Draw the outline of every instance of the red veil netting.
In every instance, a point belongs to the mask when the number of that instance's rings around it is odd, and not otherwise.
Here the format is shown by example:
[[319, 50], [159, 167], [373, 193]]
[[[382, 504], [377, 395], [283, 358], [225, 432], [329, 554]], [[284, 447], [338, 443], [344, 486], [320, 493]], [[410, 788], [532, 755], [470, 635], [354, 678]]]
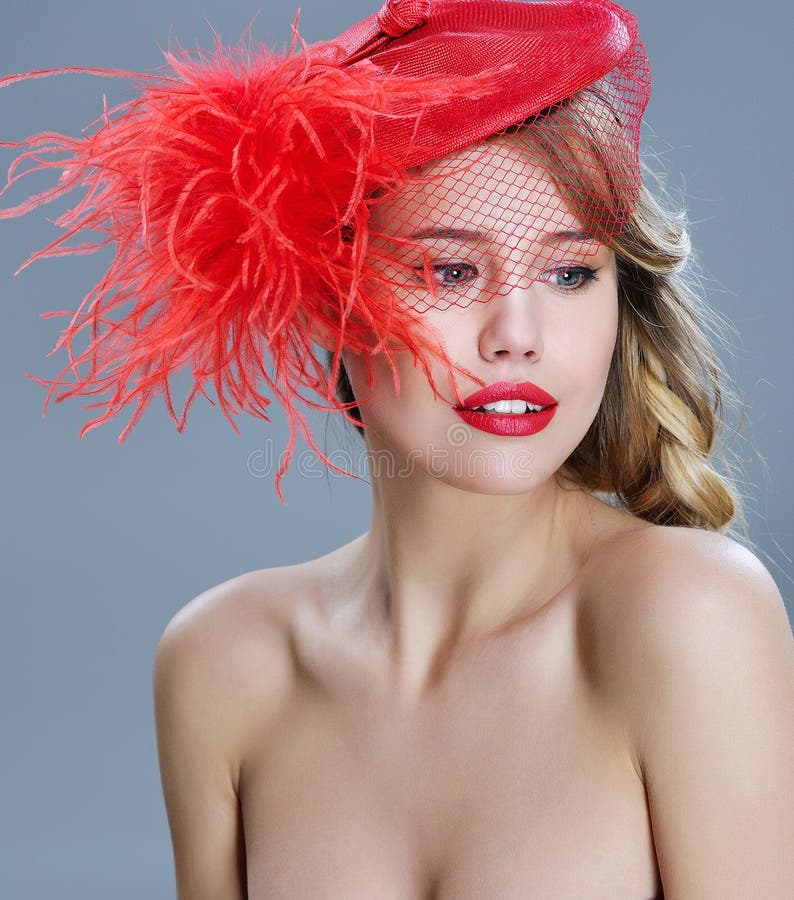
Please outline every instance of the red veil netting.
[[[26, 261], [115, 247], [113, 261], [76, 310], [43, 314], [71, 317], [51, 353], [65, 346], [70, 361], [55, 381], [36, 378], [58, 402], [72, 396], [106, 396], [84, 408], [103, 411], [81, 428], [80, 437], [134, 403], [133, 413], [118, 439], [123, 441], [155, 395], [162, 394], [179, 431], [184, 429], [190, 405], [210, 380], [227, 421], [244, 411], [267, 421], [268, 393], [284, 406], [290, 435], [275, 481], [277, 496], [299, 432], [327, 466], [342, 473], [318, 448], [299, 405], [350, 415], [335, 395], [342, 348], [367, 359], [384, 353], [399, 387], [393, 352], [410, 352], [438, 395], [429, 360], [441, 361], [459, 398], [454, 374], [469, 374], [447, 357], [437, 333], [422, 327], [422, 311], [484, 301], [537, 280], [578, 278], [577, 267], [556, 264], [573, 253], [579, 262], [619, 232], [636, 205], [640, 187], [639, 126], [650, 95], [650, 69], [634, 16], [608, 0], [389, 0], [381, 10], [332, 40], [306, 46], [294, 24], [292, 44], [279, 52], [247, 40], [230, 49], [217, 40], [212, 51], [167, 51], [164, 70], [150, 74], [81, 68], [38, 71], [0, 78], [0, 88], [27, 79], [72, 71], [132, 79], [140, 93], [104, 113], [77, 138], [47, 132], [1, 146], [18, 149], [3, 193], [36, 171], [59, 171], [57, 185], [0, 212], [2, 218], [20, 215], [75, 190], [82, 191], [76, 204], [55, 221], [64, 233]], [[188, 368], [194, 381], [180, 415], [173, 406], [168, 377]], [[334, 352], [330, 373], [313, 352], [318, 337]], [[72, 342], [83, 331], [87, 348], [76, 354]], [[432, 222], [419, 221], [429, 207], [437, 211]], [[482, 199], [492, 212], [485, 229]]]

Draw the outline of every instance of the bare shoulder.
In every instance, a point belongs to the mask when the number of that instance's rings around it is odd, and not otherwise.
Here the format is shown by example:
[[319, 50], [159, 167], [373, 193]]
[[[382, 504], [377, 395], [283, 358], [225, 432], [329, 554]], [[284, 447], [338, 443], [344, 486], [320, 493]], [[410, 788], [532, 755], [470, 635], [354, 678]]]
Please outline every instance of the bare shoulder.
[[187, 602], [168, 622], [157, 645], [154, 667], [155, 700], [163, 721], [186, 713], [192, 706], [201, 708], [201, 720], [220, 745], [213, 750], [228, 763], [230, 781], [236, 786], [247, 746], [260, 739], [289, 697], [294, 681], [295, 666], [291, 643], [291, 623], [297, 608], [311, 600], [311, 581], [303, 564], [250, 571], [211, 587]]
[[[176, 612], [166, 626], [160, 644], [168, 645], [199, 642], [205, 645], [205, 649], [218, 651], [227, 648], [228, 639], [235, 637], [245, 641], [274, 640], [288, 619], [290, 610], [302, 585], [302, 565], [253, 570], [227, 580], [205, 590], [193, 598]], [[238, 646], [233, 649], [245, 649]]]
[[773, 577], [755, 554], [734, 540], [718, 533], [687, 527], [649, 526], [625, 531], [601, 543], [590, 560], [580, 606], [581, 627], [591, 653], [592, 673], [604, 690], [621, 687], [621, 677], [633, 677], [650, 662], [650, 650], [673, 652], [703, 631], [714, 636], [714, 629], [736, 629], [748, 626], [748, 620], [761, 620], [785, 638], [792, 635], [784, 603]]
[[607, 593], [613, 601], [615, 593], [637, 605], [636, 591], [650, 598], [665, 590], [673, 592], [668, 601], [687, 595], [693, 586], [701, 589], [710, 586], [714, 589], [735, 587], [736, 579], [763, 583], [780, 597], [772, 576], [755, 554], [730, 537], [698, 528], [661, 526], [642, 523], [642, 527], [615, 529], [596, 547], [590, 569], [590, 580], [597, 593]]
[[745, 658], [768, 659], [777, 667], [773, 690], [782, 691], [785, 679], [794, 676], [794, 643], [784, 602], [772, 576], [755, 554], [728, 536], [695, 528], [651, 526], [628, 531], [600, 545], [589, 565], [590, 571], [580, 607], [580, 624], [588, 678], [605, 701], [618, 709], [634, 739], [635, 766], [639, 769], [646, 749], [642, 743], [655, 733], [654, 719], [667, 692], [687, 692], [689, 684], [708, 668], [714, 676]]
[[248, 752], [276, 737], [279, 710], [288, 702], [295, 676], [288, 626], [292, 610], [306, 594], [302, 566], [252, 571], [217, 585], [196, 596], [170, 619], [156, 648], [153, 677], [155, 721], [162, 787], [172, 838], [178, 897], [245, 897], [245, 844], [239, 800]]
[[635, 769], [645, 788], [665, 895], [732, 898], [793, 896], [794, 878], [789, 851], [794, 837], [794, 812], [789, 799], [794, 793], [794, 640], [783, 600], [771, 574], [754, 554], [726, 536], [692, 529], [651, 527], [629, 533], [600, 547], [579, 617], [588, 679], [622, 725]]

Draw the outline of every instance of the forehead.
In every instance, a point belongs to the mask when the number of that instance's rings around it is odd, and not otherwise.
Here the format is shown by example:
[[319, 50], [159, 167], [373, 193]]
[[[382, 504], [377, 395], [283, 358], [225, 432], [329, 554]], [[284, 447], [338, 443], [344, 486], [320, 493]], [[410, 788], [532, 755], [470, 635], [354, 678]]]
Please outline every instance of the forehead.
[[517, 137], [512, 136], [474, 145], [428, 164], [413, 173], [412, 180], [396, 192], [374, 201], [371, 207], [370, 224], [373, 230], [399, 237], [406, 237], [442, 223], [447, 227], [464, 227], [485, 232], [521, 233], [530, 238], [555, 228], [577, 229], [582, 225], [565, 202], [549, 173], [532, 154], [530, 148]]

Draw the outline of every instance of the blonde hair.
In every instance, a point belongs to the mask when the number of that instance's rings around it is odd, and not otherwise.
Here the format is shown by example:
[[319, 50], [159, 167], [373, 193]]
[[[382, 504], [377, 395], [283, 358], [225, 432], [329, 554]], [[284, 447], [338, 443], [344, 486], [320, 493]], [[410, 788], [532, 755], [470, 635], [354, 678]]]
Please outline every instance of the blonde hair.
[[737, 392], [725, 384], [727, 377], [708, 338], [709, 332], [721, 341], [722, 319], [706, 305], [683, 270], [691, 251], [685, 216], [666, 211], [643, 184], [637, 206], [621, 234], [609, 242], [616, 255], [619, 299], [618, 337], [600, 409], [586, 435], [559, 472], [586, 489], [614, 495], [619, 504], [639, 517], [657, 524], [693, 526], [725, 533], [732, 522], [746, 530], [741, 496], [728, 475], [719, 473], [712, 462], [715, 456], [729, 473], [732, 466], [720, 442], [727, 427], [726, 411], [741, 407]]
[[[740, 527], [743, 543], [752, 546], [743, 512], [742, 498], [731, 479], [732, 466], [721, 440], [727, 425], [726, 413], [743, 407], [713, 349], [709, 334], [727, 347], [727, 322], [705, 304], [687, 267], [692, 253], [685, 212], [665, 209], [642, 182], [619, 234], [606, 242], [616, 255], [619, 301], [618, 335], [602, 402], [588, 433], [558, 471], [562, 477], [655, 524], [697, 527], [725, 533]], [[621, 214], [627, 172], [636, 172], [636, 163], [617, 116], [600, 91], [585, 91], [494, 137], [519, 134], [549, 171], [562, 195], [575, 211], [604, 222]], [[356, 401], [343, 364], [336, 385], [336, 397], [347, 404]], [[359, 407], [351, 407], [348, 414], [361, 422]], [[604, 130], [605, 107], [613, 128]], [[587, 196], [588, 210], [576, 200]], [[718, 460], [725, 472], [720, 473], [713, 463]], [[641, 170], [647, 177], [651, 171], [642, 163]]]

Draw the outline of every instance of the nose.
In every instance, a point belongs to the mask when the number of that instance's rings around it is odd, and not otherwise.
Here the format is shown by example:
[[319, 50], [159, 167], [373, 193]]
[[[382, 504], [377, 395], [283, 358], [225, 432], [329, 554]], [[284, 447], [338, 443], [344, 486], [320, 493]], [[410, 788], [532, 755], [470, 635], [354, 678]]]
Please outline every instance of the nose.
[[538, 307], [532, 286], [522, 288], [514, 287], [505, 295], [493, 297], [484, 303], [484, 312], [479, 331], [479, 353], [484, 360], [493, 361], [524, 358], [535, 361], [541, 358], [543, 353], [543, 340]]

